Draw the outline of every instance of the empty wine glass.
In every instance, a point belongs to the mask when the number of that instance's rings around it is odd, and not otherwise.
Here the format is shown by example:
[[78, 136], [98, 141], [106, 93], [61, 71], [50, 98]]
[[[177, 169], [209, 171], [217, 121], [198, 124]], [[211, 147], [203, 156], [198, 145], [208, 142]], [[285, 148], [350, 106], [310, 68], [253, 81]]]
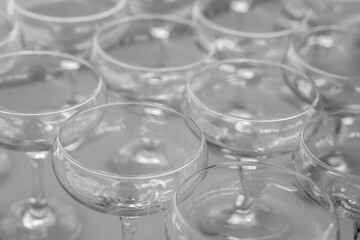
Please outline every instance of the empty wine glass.
[[295, 21], [289, 18], [284, 10], [284, 3], [288, 0], [275, 0], [271, 1], [263, 0], [198, 0], [194, 2], [193, 13], [193, 18], [206, 33], [210, 40], [214, 42], [216, 46], [221, 59], [242, 57], [249, 58], [256, 58], [279, 61], [284, 57], [289, 43], [290, 39], [297, 30], [302, 27], [302, 23], [297, 20]]
[[[20, 38], [20, 34], [18, 25], [16, 21], [15, 21], [3, 11], [0, 11], [0, 54], [4, 54], [8, 52], [17, 51], [22, 48]], [[0, 180], [1, 180], [7, 177], [12, 168], [12, 162], [9, 155], [5, 150], [0, 148]]]
[[19, 23], [24, 39], [24, 44], [26, 49], [43, 50], [54, 50], [71, 54], [86, 58], [91, 48], [92, 38], [93, 34], [98, 27], [105, 23], [114, 19], [125, 15], [125, 6], [126, 0], [83, 0], [79, 1], [69, 0], [51, 0], [47, 1], [39, 0], [9, 0], [8, 10]]
[[214, 51], [214, 47], [205, 40], [201, 30], [188, 20], [168, 16], [154, 15], [142, 15], [138, 16], [132, 16], [111, 22], [99, 29], [94, 36], [94, 43], [93, 54], [91, 60], [103, 76], [111, 93], [113, 101], [125, 100], [129, 101], [153, 101], [170, 105], [177, 108], [181, 100], [186, 81], [195, 71], [203, 67], [211, 61]]
[[31, 198], [15, 202], [0, 215], [0, 236], [5, 239], [38, 240], [44, 239], [48, 240], [73, 239], [80, 234], [82, 224], [73, 208], [60, 200], [52, 198], [46, 199], [43, 184], [43, 167], [47, 158], [60, 125], [70, 116], [80, 110], [105, 102], [106, 98], [104, 84], [101, 78], [86, 61], [62, 53], [39, 51], [21, 51], [0, 55], [0, 146], [12, 150], [25, 152], [30, 161], [33, 175], [32, 184], [32, 193]]
[[304, 22], [309, 27], [313, 27], [322, 25], [339, 24], [349, 24], [360, 23], [359, 11], [360, 11], [360, 0], [321, 0], [317, 1], [311, 0], [288, 0], [284, 1], [285, 5], [285, 10], [288, 14], [289, 18], [295, 21], [300, 21]]
[[198, 72], [188, 81], [182, 106], [182, 110], [196, 122], [202, 129], [208, 141], [230, 156], [257, 157], [282, 154], [290, 151], [295, 144], [305, 122], [312, 118], [316, 112], [319, 96], [313, 81], [303, 74], [285, 66], [264, 61], [247, 59], [233, 59], [220, 61]]
[[324, 110], [329, 112], [344, 108], [351, 109], [360, 109], [360, 68], [358, 67], [360, 62], [360, 47], [359, 43], [360, 37], [360, 31], [354, 28], [346, 28], [338, 26], [320, 26], [298, 34], [293, 40], [289, 49], [286, 60], [287, 64], [305, 73], [314, 79], [316, 85], [319, 90], [321, 98], [321, 105]]
[[193, 4], [194, 0], [132, 0], [127, 2], [130, 12], [133, 14], [162, 14], [176, 16], [186, 18], [191, 18], [191, 11]]
[[200, 129], [191, 119], [167, 107], [158, 104], [128, 102], [124, 103], [111, 103], [99, 106], [82, 112], [69, 119], [60, 130], [53, 149], [53, 169], [60, 184], [71, 197], [82, 204], [96, 211], [120, 216], [124, 240], [135, 239], [136, 226], [137, 218], [144, 215], [154, 214], [166, 208], [169, 200], [183, 178], [205, 167], [207, 163], [207, 151], [205, 139]]
[[[339, 229], [338, 220], [333, 212], [333, 206], [327, 194], [319, 189], [313, 182], [292, 170], [262, 163], [230, 162], [225, 164], [214, 165], [200, 171], [185, 180], [179, 187], [171, 201], [170, 209], [166, 215], [166, 231], [168, 240], [211, 240], [247, 240], [252, 239], [263, 240], [267, 239], [286, 240], [334, 240], [339, 239]], [[313, 196], [308, 195], [302, 186], [313, 190]]]
[[293, 150], [293, 163], [295, 170], [305, 175], [313, 180], [317, 185], [325, 190], [332, 200], [337, 214], [341, 216], [348, 217], [355, 221], [356, 230], [356, 236], [360, 231], [359, 224], [356, 222], [360, 222], [360, 176], [359, 172], [360, 166], [360, 162], [358, 161], [360, 141], [360, 112], [355, 110], [340, 110], [338, 111], [321, 115], [308, 123], [303, 130], [298, 146]]

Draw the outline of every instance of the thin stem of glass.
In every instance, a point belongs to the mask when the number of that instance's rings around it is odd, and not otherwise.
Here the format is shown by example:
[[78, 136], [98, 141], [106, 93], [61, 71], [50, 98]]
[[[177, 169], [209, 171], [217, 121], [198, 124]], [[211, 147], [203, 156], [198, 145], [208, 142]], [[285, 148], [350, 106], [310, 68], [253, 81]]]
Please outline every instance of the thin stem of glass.
[[31, 229], [43, 229], [44, 232], [46, 232], [47, 227], [51, 226], [55, 220], [53, 215], [47, 205], [47, 202], [45, 196], [43, 173], [44, 165], [47, 158], [50, 152], [28, 152], [27, 155], [31, 160], [32, 174], [32, 193], [30, 201], [31, 205], [29, 209], [24, 213], [23, 219], [23, 223], [26, 228]]
[[135, 240], [135, 236], [137, 227], [138, 217], [120, 217], [120, 219], [122, 227], [122, 232], [123, 240]]
[[360, 222], [356, 221], [355, 220], [353, 224], [354, 226], [354, 240], [360, 240]]
[[43, 208], [46, 203], [45, 196], [44, 185], [43, 174], [45, 161], [48, 155], [48, 152], [38, 152], [34, 153], [27, 153], [28, 157], [31, 159], [32, 175], [32, 194], [31, 199], [33, 207], [37, 209], [39, 208]]

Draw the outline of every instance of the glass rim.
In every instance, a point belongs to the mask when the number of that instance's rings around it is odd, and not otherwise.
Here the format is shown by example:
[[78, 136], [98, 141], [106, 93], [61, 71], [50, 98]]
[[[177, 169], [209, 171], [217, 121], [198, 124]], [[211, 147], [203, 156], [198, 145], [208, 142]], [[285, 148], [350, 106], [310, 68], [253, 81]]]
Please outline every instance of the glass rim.
[[137, 66], [133, 64], [118, 60], [110, 56], [103, 48], [100, 44], [98, 39], [101, 37], [103, 32], [107, 32], [112, 28], [120, 26], [122, 24], [132, 22], [143, 21], [156, 20], [172, 22], [188, 26], [195, 30], [201, 37], [202, 30], [196, 25], [189, 20], [178, 17], [167, 15], [145, 14], [140, 15], [132, 15], [111, 21], [105, 24], [94, 33], [93, 38], [93, 51], [104, 59], [108, 62], [117, 66], [131, 70], [137, 71], [148, 72], [160, 73], [180, 71], [185, 71], [205, 64], [209, 61], [214, 57], [216, 50], [214, 45], [210, 44], [206, 45], [207, 54], [205, 54], [197, 61], [179, 66], [169, 67], [162, 67], [158, 68], [152, 67], [147, 67]]
[[2, 47], [6, 45], [9, 42], [15, 38], [19, 31], [19, 26], [18, 22], [13, 20], [7, 13], [1, 10], [0, 11], [0, 17], [2, 17], [11, 25], [11, 29], [6, 35], [3, 39], [0, 39], [0, 47]]
[[[67, 161], [84, 171], [93, 175], [116, 179], [141, 180], [151, 179], [155, 177], [161, 177], [170, 175], [180, 171], [188, 166], [198, 159], [198, 158], [204, 151], [207, 152], [207, 146], [204, 134], [200, 127], [190, 118], [188, 116], [181, 113], [172, 108], [165, 105], [152, 102], [112, 102], [98, 105], [84, 110], [77, 113], [66, 120], [59, 129], [57, 135], [55, 142], [60, 146], [57, 149], [66, 157]], [[190, 124], [197, 129], [199, 140], [199, 145], [196, 152], [190, 157], [187, 160], [173, 168], [163, 171], [156, 173], [139, 175], [135, 176], [122, 176], [118, 174], [107, 172], [101, 171], [87, 166], [78, 161], [74, 158], [64, 149], [62, 140], [61, 139], [61, 134], [71, 121], [81, 115], [96, 110], [104, 108], [112, 107], [116, 106], [135, 106], [152, 107], [164, 110], [175, 114], [186, 122]]]
[[[261, 60], [256, 59], [242, 58], [232, 59], [221, 60], [213, 64], [208, 66], [197, 72], [187, 81], [186, 86], [186, 91], [194, 101], [207, 111], [215, 115], [228, 119], [240, 121], [247, 121], [255, 123], [272, 123], [290, 120], [294, 119], [314, 110], [319, 103], [320, 99], [320, 95], [312, 78], [303, 73], [284, 64]], [[197, 96], [193, 91], [191, 86], [193, 82], [196, 78], [209, 70], [215, 69], [219, 66], [228, 63], [247, 63], [256, 64], [259, 66], [264, 65], [269, 67], [282, 69], [295, 74], [302, 77], [310, 82], [313, 88], [316, 95], [311, 103], [304, 109], [298, 113], [294, 114], [290, 116], [270, 119], [261, 119], [247, 118], [236, 116], [229, 115], [218, 111], [202, 101]]]
[[[39, 21], [52, 22], [65, 23], [63, 24], [70, 23], [74, 23], [87, 22], [99, 20], [110, 16], [115, 14], [123, 9], [125, 9], [125, 5], [127, 0], [119, 0], [114, 6], [107, 10], [94, 14], [85, 16], [73, 17], [57, 17], [39, 14], [33, 12], [29, 10], [28, 10], [16, 2], [20, 0], [9, 0], [8, 9], [12, 9], [10, 10], [18, 12], [24, 16], [26, 16], [30, 18], [35, 19]], [[102, 0], [97, 0], [100, 1]]]
[[196, 0], [193, 6], [193, 15], [195, 19], [197, 19], [205, 25], [219, 32], [223, 33], [227, 35], [231, 35], [236, 37], [249, 38], [253, 38], [268, 39], [285, 37], [291, 35], [292, 35], [298, 31], [297, 29], [289, 27], [289, 28], [280, 31], [268, 32], [261, 33], [253, 32], [249, 32], [236, 30], [224, 27], [216, 24], [211, 21], [202, 14], [201, 5], [202, 2], [207, 0]]
[[341, 171], [338, 170], [328, 165], [323, 162], [313, 154], [311, 150], [309, 149], [305, 139], [305, 135], [311, 126], [316, 123], [329, 117], [343, 113], [352, 113], [356, 114], [360, 116], [360, 110], [345, 109], [341, 109], [341, 110], [334, 111], [329, 113], [326, 113], [316, 117], [305, 124], [300, 136], [300, 142], [307, 154], [318, 164], [324, 168], [329, 171], [337, 174], [338, 175], [358, 181], [360, 180], [360, 176], [359, 176]]
[[[337, 218], [335, 214], [335, 208], [333, 203], [329, 195], [322, 189], [311, 179], [299, 173], [294, 170], [278, 165], [271, 164], [262, 162], [254, 162], [230, 161], [228, 162], [220, 163], [209, 166], [198, 171], [185, 178], [182, 183], [173, 194], [171, 201], [173, 210], [182, 223], [186, 225], [197, 237], [199, 234], [185, 219], [179, 208], [179, 194], [186, 182], [190, 181], [193, 178], [197, 176], [202, 173], [206, 173], [210, 170], [217, 169], [221, 169], [228, 168], [234, 166], [249, 166], [249, 167], [253, 166], [260, 167], [268, 169], [275, 169], [281, 173], [285, 173], [299, 179], [305, 180], [306, 182], [311, 184], [312, 186], [316, 186], [318, 190], [322, 193], [322, 199], [326, 199], [327, 206], [318, 202], [320, 201], [309, 196], [316, 204], [320, 206], [330, 214], [336, 220]], [[256, 171], [255, 169], [251, 171]]]
[[32, 117], [39, 116], [46, 116], [58, 114], [76, 109], [87, 104], [89, 102], [93, 100], [101, 91], [105, 86], [102, 78], [95, 70], [90, 63], [85, 60], [69, 54], [53, 51], [31, 50], [23, 50], [21, 51], [11, 52], [0, 56], [0, 61], [7, 58], [15, 58], [19, 56], [39, 56], [43, 55], [49, 57], [61, 58], [61, 59], [74, 61], [81, 64], [81, 65], [86, 67], [94, 75], [94, 79], [97, 79], [97, 85], [88, 97], [83, 101], [77, 104], [64, 109], [39, 113], [26, 113], [15, 111], [11, 111], [8, 109], [4, 109], [0, 108], [0, 114], [12, 116]]
[[306, 31], [301, 32], [297, 35], [290, 41], [289, 50], [290, 54], [292, 53], [296, 60], [300, 65], [306, 69], [310, 70], [310, 71], [321, 75], [324, 76], [341, 80], [350, 81], [348, 80], [356, 79], [360, 80], [360, 77], [354, 77], [356, 76], [351, 77], [340, 75], [335, 74], [312, 66], [303, 59], [298, 53], [300, 46], [297, 45], [299, 45], [303, 46], [304, 40], [309, 36], [315, 33], [325, 31], [334, 31], [344, 32], [351, 31], [351, 28], [341, 28], [340, 26], [334, 25], [322, 25], [320, 26], [314, 27]]

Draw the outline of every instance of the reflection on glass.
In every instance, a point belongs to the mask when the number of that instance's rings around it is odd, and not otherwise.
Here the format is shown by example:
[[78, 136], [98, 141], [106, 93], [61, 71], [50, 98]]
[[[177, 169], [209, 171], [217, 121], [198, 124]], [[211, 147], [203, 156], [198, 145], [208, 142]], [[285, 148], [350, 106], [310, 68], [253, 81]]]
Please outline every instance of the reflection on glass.
[[344, 108], [351, 109], [360, 109], [360, 47], [359, 43], [360, 39], [360, 31], [354, 28], [350, 29], [333, 26], [321, 26], [304, 32], [296, 36], [291, 44], [286, 60], [287, 64], [305, 73], [314, 79], [316, 85], [319, 90], [321, 97], [321, 102], [322, 108], [326, 111], [332, 111]]
[[194, 0], [137, 0], [131, 0], [127, 2], [127, 3], [131, 13], [134, 14], [160, 14], [176, 16], [186, 18], [191, 18], [191, 12]]
[[182, 106], [182, 110], [193, 119], [203, 130], [209, 142], [221, 148], [223, 152], [231, 155], [248, 156], [254, 157], [276, 155], [291, 151], [295, 144], [305, 122], [312, 118], [315, 113], [319, 98], [314, 83], [304, 75], [285, 66], [262, 61], [246, 59], [232, 59], [218, 62], [198, 72], [188, 82]]
[[111, 22], [103, 27], [95, 34], [94, 41], [94, 49], [91, 60], [103, 76], [111, 93], [115, 100], [145, 100], [158, 102], [168, 104], [174, 107], [178, 107], [187, 79], [197, 70], [201, 68], [210, 61], [213, 53], [213, 48], [203, 37], [201, 30], [188, 20], [168, 16], [148, 15], [133, 16]]
[[71, 197], [82, 204], [94, 210], [104, 213], [120, 216], [124, 240], [135, 239], [137, 218], [146, 215], [153, 214], [165, 209], [171, 196], [182, 180], [191, 174], [205, 167], [207, 163], [207, 151], [205, 139], [201, 131], [191, 119], [169, 108], [157, 104], [128, 102], [126, 103], [113, 103], [99, 106], [82, 112], [69, 119], [60, 130], [53, 149], [53, 169], [60, 184]]
[[43, 177], [43, 167], [47, 158], [60, 125], [69, 117], [78, 111], [95, 105], [105, 101], [104, 85], [100, 77], [87, 62], [68, 55], [53, 52], [35, 51], [21, 51], [0, 56], [0, 146], [7, 149], [24, 152], [29, 157], [33, 175], [32, 184], [32, 197], [14, 203], [0, 215], [0, 236], [5, 239], [18, 239], [25, 240], [42, 239], [46, 240], [69, 239], [75, 239], [81, 231], [82, 222], [78, 218], [76, 211], [69, 205], [57, 199], [45, 197]]
[[284, 10], [284, 5], [287, 0], [274, 0], [270, 1], [264, 0], [198, 0], [194, 2], [193, 16], [195, 21], [205, 30], [210, 41], [214, 41], [221, 59], [242, 57], [249, 58], [256, 58], [279, 61], [283, 58], [287, 49], [290, 39], [297, 30], [301, 27], [302, 23], [288, 18], [288, 14]]
[[[308, 123], [303, 131], [299, 145], [293, 150], [293, 162], [295, 170], [309, 177], [328, 193], [333, 202], [336, 212], [338, 215], [350, 218], [356, 222], [360, 221], [360, 174], [359, 176], [360, 163], [358, 159], [360, 142], [360, 111], [342, 110], [322, 115]], [[360, 231], [357, 227], [357, 235]], [[355, 226], [360, 225], [356, 223]]]
[[[0, 54], [4, 54], [8, 52], [17, 51], [22, 48], [21, 43], [19, 28], [18, 23], [13, 20], [4, 12], [0, 11]], [[6, 178], [11, 171], [12, 167], [12, 162], [8, 153], [4, 149], [0, 149], [0, 183]]]
[[91, 48], [91, 42], [92, 36], [96, 29], [103, 24], [116, 18], [124, 15], [125, 0], [83, 0], [79, 1], [69, 0], [50, 0], [46, 1], [40, 0], [9, 0], [8, 10], [19, 23], [22, 32], [24, 37], [24, 41], [26, 49], [43, 50], [54, 50], [64, 52], [82, 57], [87, 57]]
[[0, 53], [3, 54], [8, 52], [17, 51], [21, 49], [22, 48], [19, 27], [18, 23], [11, 18], [7, 13], [0, 11]]
[[[308, 179], [289, 169], [260, 163], [233, 162], [225, 164], [211, 166], [196, 173], [184, 181], [176, 192], [171, 202], [171, 206], [166, 216], [166, 232], [169, 240], [247, 240], [252, 239], [263, 240], [267, 239], [286, 240], [336, 240], [339, 236], [339, 228], [337, 219], [333, 212], [333, 206], [329, 197]], [[312, 189], [314, 194], [311, 198], [304, 190]]]
[[341, 24], [347, 25], [349, 24], [360, 23], [360, 19], [359, 15], [360, 9], [360, 0], [321, 0], [317, 1], [311, 0], [284, 0], [286, 11], [289, 17], [295, 21], [304, 21], [308, 27], [313, 27], [322, 25]]

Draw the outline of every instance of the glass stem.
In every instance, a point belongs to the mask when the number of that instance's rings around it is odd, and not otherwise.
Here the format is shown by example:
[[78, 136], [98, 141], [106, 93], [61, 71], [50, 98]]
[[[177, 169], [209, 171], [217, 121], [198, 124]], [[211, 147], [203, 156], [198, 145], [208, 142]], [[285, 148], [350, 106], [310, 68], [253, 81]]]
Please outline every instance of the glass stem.
[[354, 240], [360, 240], [360, 222], [356, 221], [355, 220], [353, 224], [354, 226]]
[[232, 221], [233, 219], [240, 220], [241, 218], [241, 222], [245, 225], [249, 227], [253, 225], [257, 222], [255, 218], [256, 217], [253, 210], [254, 199], [251, 192], [246, 190], [247, 189], [242, 189], [241, 184], [241, 183], [244, 179], [243, 170], [241, 166], [237, 166], [240, 168], [238, 170], [240, 182], [239, 185], [239, 192], [235, 200], [234, 206], [234, 210], [233, 214], [231, 214], [229, 219], [227, 221], [228, 224], [233, 225]]
[[44, 165], [48, 155], [48, 152], [43, 152], [39, 153], [27, 153], [27, 154], [31, 160], [32, 174], [32, 184], [31, 207], [31, 214], [36, 218], [44, 218], [47, 214], [46, 202], [45, 195], [44, 186], [43, 173]]
[[137, 227], [137, 223], [138, 219], [137, 217], [120, 217], [120, 219], [122, 227], [122, 232], [123, 240], [135, 240], [135, 236]]

